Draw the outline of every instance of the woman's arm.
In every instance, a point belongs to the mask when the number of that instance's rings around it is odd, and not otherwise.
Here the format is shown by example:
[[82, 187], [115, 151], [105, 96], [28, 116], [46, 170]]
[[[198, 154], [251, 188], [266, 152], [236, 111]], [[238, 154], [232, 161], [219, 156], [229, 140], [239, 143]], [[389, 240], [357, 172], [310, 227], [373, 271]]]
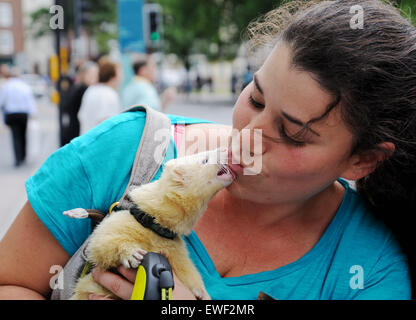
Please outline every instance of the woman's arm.
[[8, 231], [0, 243], [0, 299], [45, 299], [51, 291], [50, 280], [57, 272], [50, 268], [53, 266], [64, 266], [70, 257], [39, 219], [28, 201], [27, 201]]

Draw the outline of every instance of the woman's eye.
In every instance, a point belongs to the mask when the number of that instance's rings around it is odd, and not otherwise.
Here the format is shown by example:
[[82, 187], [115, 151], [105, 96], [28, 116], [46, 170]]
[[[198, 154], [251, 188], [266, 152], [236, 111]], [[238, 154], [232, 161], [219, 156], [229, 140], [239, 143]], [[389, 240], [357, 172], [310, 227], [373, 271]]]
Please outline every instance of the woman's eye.
[[288, 135], [285, 130], [282, 124], [279, 127], [279, 132], [281, 137], [289, 144], [296, 147], [301, 147], [306, 145], [306, 142], [298, 140], [295, 139]]
[[254, 99], [251, 94], [249, 97], [249, 103], [254, 107], [258, 109], [263, 109], [265, 107], [264, 104], [262, 104], [258, 102], [255, 100]]
[[[285, 142], [293, 146], [298, 147], [302, 147], [302, 146], [306, 145], [306, 142], [295, 139], [286, 133], [286, 130], [285, 130], [283, 125], [279, 125], [279, 133]], [[257, 109], [264, 109], [265, 105], [255, 100], [251, 94], [250, 94], [248, 99], [250, 104]]]

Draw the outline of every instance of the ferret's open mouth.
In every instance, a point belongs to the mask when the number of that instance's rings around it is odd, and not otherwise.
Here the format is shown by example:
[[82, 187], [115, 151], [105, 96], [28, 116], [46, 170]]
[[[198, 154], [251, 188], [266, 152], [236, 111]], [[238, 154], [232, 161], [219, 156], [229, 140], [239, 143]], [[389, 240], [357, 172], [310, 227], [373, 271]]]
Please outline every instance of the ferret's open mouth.
[[218, 172], [217, 173], [217, 177], [221, 178], [219, 179], [229, 180], [229, 179], [233, 180], [237, 177], [236, 176], [232, 170], [225, 165], [221, 165], [221, 166]]

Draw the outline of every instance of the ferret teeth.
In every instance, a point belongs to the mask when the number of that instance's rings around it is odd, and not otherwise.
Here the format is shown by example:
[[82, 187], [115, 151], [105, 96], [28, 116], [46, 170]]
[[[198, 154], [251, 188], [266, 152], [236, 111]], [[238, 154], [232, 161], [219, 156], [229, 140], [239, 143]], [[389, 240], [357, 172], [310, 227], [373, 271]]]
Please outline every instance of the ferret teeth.
[[220, 169], [217, 173], [217, 175], [221, 175], [227, 173], [227, 171], [225, 167], [223, 166], [222, 165]]

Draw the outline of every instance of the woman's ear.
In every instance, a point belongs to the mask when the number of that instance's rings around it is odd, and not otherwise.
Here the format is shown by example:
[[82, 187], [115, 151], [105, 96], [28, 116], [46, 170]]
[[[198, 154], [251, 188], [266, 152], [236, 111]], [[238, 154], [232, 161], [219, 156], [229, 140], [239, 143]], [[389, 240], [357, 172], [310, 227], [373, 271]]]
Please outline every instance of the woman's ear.
[[348, 167], [340, 177], [349, 180], [358, 180], [370, 174], [376, 169], [378, 165], [390, 157], [394, 153], [395, 149], [395, 145], [390, 142], [385, 142], [378, 144], [377, 148], [361, 152], [350, 157], [350, 162]]

